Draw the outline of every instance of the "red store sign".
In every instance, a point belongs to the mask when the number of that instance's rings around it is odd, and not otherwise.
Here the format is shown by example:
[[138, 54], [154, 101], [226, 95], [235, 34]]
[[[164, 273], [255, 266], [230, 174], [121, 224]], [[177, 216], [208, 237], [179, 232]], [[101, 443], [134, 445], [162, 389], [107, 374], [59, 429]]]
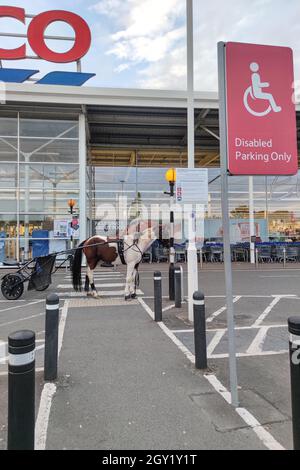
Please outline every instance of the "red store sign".
[[227, 94], [226, 98], [227, 120], [228, 166], [229, 172], [233, 175], [295, 175], [298, 170], [298, 155], [295, 105], [293, 101], [293, 87], [294, 81], [293, 54], [291, 48], [235, 43], [228, 42], [226, 46], [226, 84]]
[[[89, 50], [91, 43], [91, 31], [85, 20], [78, 15], [71, 12], [60, 10], [55, 10], [42, 13], [36, 16], [31, 21], [27, 33], [28, 42], [31, 48], [40, 58], [50, 62], [63, 63], [75, 62], [82, 58]], [[69, 51], [62, 53], [51, 50], [47, 45], [44, 37], [46, 28], [51, 24], [58, 21], [63, 21], [72, 27], [75, 33], [75, 39], [73, 47]], [[26, 45], [24, 44], [14, 49], [8, 49], [0, 48], [0, 59], [9, 60], [26, 59]], [[13, 18], [25, 24], [25, 9], [11, 6], [0, 6], [0, 18], [6, 17]]]

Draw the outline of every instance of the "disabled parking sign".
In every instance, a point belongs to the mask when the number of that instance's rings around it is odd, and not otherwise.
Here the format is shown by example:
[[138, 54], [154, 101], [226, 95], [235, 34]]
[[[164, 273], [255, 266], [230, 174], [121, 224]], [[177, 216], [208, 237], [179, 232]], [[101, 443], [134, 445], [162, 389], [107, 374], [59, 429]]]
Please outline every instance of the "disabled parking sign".
[[294, 89], [293, 51], [289, 48], [228, 42], [225, 47], [226, 75], [227, 146], [228, 150], [228, 170], [233, 175], [295, 175], [298, 171], [298, 158], [295, 103], [293, 99]]

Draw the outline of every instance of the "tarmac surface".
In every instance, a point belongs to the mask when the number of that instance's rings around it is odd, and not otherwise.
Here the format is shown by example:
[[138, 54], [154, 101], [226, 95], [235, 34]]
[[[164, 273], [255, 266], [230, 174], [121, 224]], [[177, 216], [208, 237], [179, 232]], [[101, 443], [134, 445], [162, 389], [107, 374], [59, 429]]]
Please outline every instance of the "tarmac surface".
[[[33, 329], [38, 337], [36, 358], [37, 376], [36, 398], [38, 414], [43, 381], [43, 365], [45, 297], [49, 292], [57, 292], [67, 315], [59, 364], [59, 374], [46, 432], [46, 449], [243, 449], [292, 448], [287, 317], [300, 314], [300, 298], [299, 294], [300, 266], [296, 264], [288, 265], [286, 269], [276, 264], [260, 265], [257, 270], [246, 264], [234, 264], [233, 277], [240, 407], [250, 413], [254, 420], [246, 421], [227, 403], [218, 387], [214, 387], [202, 372], [196, 371], [192, 363], [194, 351], [193, 327], [187, 320], [187, 305], [183, 304], [182, 309], [175, 309], [167, 297], [168, 266], [164, 264], [143, 264], [140, 269], [139, 302], [135, 301], [125, 304], [123, 300], [124, 270], [98, 269], [96, 280], [102, 299], [95, 301], [74, 293], [71, 287], [69, 272], [61, 271], [53, 277], [53, 283], [46, 293], [25, 292], [21, 300], [13, 302], [0, 298], [0, 449], [6, 447], [7, 403], [7, 335], [19, 329]], [[229, 385], [225, 287], [223, 264], [206, 264], [199, 273], [199, 284], [206, 297], [207, 334], [209, 373], [228, 391]], [[161, 269], [163, 280], [163, 328], [154, 323], [150, 317], [153, 310], [153, 272]]]

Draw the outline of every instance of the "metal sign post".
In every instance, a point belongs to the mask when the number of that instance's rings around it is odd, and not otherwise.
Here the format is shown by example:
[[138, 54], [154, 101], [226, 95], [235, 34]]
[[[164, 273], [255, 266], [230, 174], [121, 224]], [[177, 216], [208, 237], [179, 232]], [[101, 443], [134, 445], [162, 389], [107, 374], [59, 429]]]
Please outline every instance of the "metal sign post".
[[218, 64], [219, 86], [219, 110], [220, 132], [220, 147], [221, 169], [221, 187], [222, 207], [223, 229], [224, 258], [226, 290], [227, 316], [229, 355], [230, 379], [231, 402], [234, 407], [238, 407], [239, 403], [238, 396], [237, 366], [235, 334], [233, 294], [232, 281], [231, 251], [230, 242], [230, 225], [229, 214], [228, 191], [227, 158], [227, 123], [226, 100], [226, 76], [225, 43], [218, 43]]
[[[295, 106], [291, 98], [294, 80], [293, 63], [293, 53], [290, 48], [228, 42], [218, 44], [220, 142], [221, 164], [223, 231], [226, 288], [230, 368], [230, 380], [232, 404], [238, 406], [237, 376], [234, 319], [231, 260], [227, 168], [231, 175], [293, 175], [298, 173], [298, 160]], [[254, 237], [253, 216], [253, 179], [250, 178], [250, 226], [251, 245]], [[254, 261], [253, 245], [250, 261]]]
[[[195, 165], [195, 132], [194, 109], [194, 51], [193, 4], [193, 0], [186, 0], [187, 35], [187, 109], [188, 127], [187, 131], [188, 143], [188, 169], [194, 169]], [[189, 223], [189, 240], [187, 249], [188, 255], [188, 274], [189, 296], [188, 302], [189, 308], [189, 317], [190, 321], [193, 321], [193, 293], [191, 293], [191, 285], [198, 290], [198, 276], [197, 253], [195, 245], [193, 232], [190, 228], [193, 225], [192, 212], [191, 210], [188, 215]], [[189, 283], [193, 278], [193, 284]]]

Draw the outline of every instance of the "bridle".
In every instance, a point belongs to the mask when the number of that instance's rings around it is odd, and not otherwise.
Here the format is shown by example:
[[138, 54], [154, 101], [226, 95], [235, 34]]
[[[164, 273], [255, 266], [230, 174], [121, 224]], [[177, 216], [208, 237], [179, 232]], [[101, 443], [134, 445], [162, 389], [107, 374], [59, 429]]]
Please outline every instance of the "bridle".
[[141, 259], [140, 262], [142, 261], [143, 253], [139, 246], [138, 245], [138, 240], [134, 240], [134, 241], [130, 246], [124, 239], [123, 241], [124, 245], [126, 245], [126, 249], [125, 246], [123, 252], [125, 254], [128, 250], [133, 249], [134, 252], [135, 250], [135, 253], [139, 253], [141, 255]]

